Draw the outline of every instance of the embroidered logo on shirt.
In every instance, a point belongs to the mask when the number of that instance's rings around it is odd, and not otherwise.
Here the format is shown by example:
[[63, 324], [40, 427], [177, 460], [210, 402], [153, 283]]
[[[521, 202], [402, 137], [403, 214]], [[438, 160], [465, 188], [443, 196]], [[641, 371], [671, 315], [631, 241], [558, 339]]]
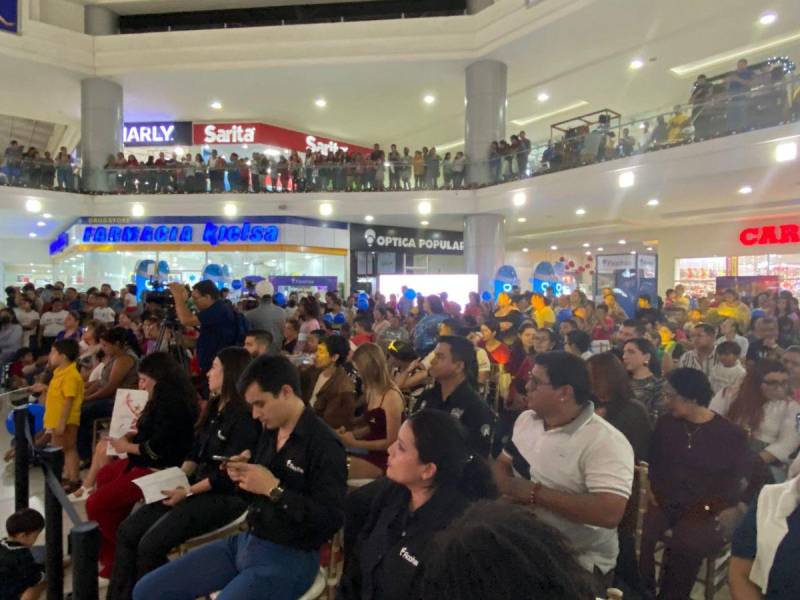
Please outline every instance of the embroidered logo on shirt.
[[419, 567], [419, 562], [417, 558], [412, 555], [408, 552], [407, 547], [404, 546], [400, 549], [399, 556], [411, 564], [415, 567]]
[[304, 469], [294, 464], [290, 458], [286, 463], [286, 467], [290, 470], [297, 473], [302, 474], [304, 474]]
[[453, 416], [460, 420], [463, 414], [464, 414], [464, 410], [459, 408], [452, 408], [450, 412]]
[[223, 434], [221, 430], [217, 430], [217, 437], [222, 441], [227, 441], [227, 439]]
[[482, 437], [489, 437], [491, 432], [491, 426], [488, 424], [484, 424], [481, 428], [480, 432]]

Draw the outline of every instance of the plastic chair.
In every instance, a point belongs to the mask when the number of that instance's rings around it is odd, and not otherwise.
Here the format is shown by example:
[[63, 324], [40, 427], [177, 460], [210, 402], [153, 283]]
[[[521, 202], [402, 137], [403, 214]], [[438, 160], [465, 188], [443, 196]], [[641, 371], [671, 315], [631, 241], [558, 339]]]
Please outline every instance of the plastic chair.
[[320, 568], [314, 581], [308, 591], [297, 600], [316, 600], [322, 596], [326, 592], [327, 582], [326, 574], [323, 568]]
[[211, 532], [194, 537], [178, 545], [173, 551], [180, 556], [184, 555], [194, 548], [241, 533], [246, 530], [246, 519], [247, 513], [246, 511], [230, 523]]

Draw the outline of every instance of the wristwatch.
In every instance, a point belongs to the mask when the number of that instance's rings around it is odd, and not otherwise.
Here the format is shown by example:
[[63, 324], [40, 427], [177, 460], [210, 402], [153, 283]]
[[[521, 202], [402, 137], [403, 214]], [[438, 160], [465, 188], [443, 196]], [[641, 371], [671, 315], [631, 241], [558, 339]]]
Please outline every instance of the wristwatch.
[[270, 501], [274, 502], [278, 502], [282, 497], [284, 493], [285, 489], [281, 485], [279, 481], [274, 488], [270, 490], [267, 495]]

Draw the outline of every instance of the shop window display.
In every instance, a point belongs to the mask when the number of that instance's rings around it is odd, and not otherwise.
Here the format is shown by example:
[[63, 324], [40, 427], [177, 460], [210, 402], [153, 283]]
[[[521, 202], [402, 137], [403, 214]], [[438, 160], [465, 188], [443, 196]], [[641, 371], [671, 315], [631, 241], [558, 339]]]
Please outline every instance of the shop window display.
[[684, 284], [689, 295], [702, 295], [716, 291], [716, 278], [727, 276], [762, 276], [769, 275], [778, 277], [780, 288], [789, 290], [795, 293], [800, 293], [800, 254], [766, 254], [758, 255], [731, 257], [714, 257], [677, 259], [675, 267], [675, 284]]

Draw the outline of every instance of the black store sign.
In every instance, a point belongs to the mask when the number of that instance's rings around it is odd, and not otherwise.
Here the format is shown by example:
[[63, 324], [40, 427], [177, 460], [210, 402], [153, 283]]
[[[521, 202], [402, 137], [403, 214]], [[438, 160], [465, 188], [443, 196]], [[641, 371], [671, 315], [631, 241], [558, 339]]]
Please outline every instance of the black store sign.
[[459, 255], [463, 254], [463, 232], [379, 226], [369, 226], [350, 224], [350, 249], [354, 252], [360, 251], [377, 252], [392, 252], [410, 254], [436, 254]]

